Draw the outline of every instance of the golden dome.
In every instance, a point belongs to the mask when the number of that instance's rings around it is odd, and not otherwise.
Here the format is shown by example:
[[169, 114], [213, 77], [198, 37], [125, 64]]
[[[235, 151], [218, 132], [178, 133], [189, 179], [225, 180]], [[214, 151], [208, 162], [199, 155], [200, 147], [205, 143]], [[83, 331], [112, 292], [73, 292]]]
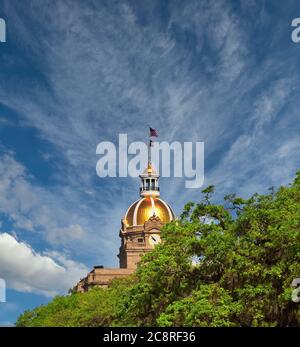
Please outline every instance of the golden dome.
[[140, 199], [134, 202], [128, 209], [125, 216], [124, 221], [127, 227], [129, 226], [142, 225], [152, 216], [154, 215], [159, 217], [163, 223], [167, 223], [175, 219], [175, 215], [170, 206], [164, 201], [157, 197], [153, 197], [149, 196]]

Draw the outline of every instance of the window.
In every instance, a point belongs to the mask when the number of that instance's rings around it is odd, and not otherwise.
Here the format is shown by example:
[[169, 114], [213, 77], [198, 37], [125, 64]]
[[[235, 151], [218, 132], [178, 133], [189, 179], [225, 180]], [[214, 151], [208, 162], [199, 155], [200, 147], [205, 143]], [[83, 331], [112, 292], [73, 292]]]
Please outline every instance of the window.
[[146, 190], [150, 190], [150, 180], [147, 179], [146, 182]]
[[151, 190], [155, 190], [155, 181], [153, 178], [151, 181]]

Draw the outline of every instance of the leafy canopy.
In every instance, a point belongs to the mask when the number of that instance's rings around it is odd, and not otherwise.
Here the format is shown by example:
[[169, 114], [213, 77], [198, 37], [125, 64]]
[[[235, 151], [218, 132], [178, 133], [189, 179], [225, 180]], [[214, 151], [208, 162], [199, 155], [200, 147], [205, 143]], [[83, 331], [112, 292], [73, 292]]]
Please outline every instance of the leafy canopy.
[[84, 294], [74, 293], [68, 296], [58, 296], [48, 304], [23, 313], [17, 321], [16, 326], [201, 326], [205, 327], [230, 326], [300, 326], [300, 303], [294, 303], [291, 299], [292, 291], [291, 284], [294, 278], [300, 277], [300, 172], [293, 183], [276, 191], [272, 188], [267, 195], [254, 194], [251, 198], [245, 200], [232, 194], [225, 197], [223, 206], [211, 203], [215, 188], [211, 186], [202, 191], [203, 199], [198, 203], [187, 203], [179, 219], [168, 224], [162, 230], [163, 244], [159, 245], [150, 253], [144, 256], [139, 267], [134, 275], [122, 280], [114, 280], [108, 289], [95, 288]]

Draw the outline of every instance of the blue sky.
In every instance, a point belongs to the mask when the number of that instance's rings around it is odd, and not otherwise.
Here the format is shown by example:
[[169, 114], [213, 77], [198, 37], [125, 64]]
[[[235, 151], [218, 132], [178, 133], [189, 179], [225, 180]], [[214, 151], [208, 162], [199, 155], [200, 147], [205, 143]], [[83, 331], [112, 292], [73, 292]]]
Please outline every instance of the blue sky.
[[[127, 133], [130, 142], [145, 140], [149, 123], [158, 130], [161, 141], [205, 141], [205, 185], [216, 184], [216, 200], [229, 193], [236, 193], [246, 197], [255, 192], [264, 193], [270, 187], [289, 183], [300, 166], [300, 128], [299, 123], [300, 95], [300, 45], [291, 41], [291, 20], [300, 16], [300, 1], [221, 1], [166, 1], [67, 1], [37, 1], [0, 0], [0, 17], [7, 21], [7, 43], [0, 43], [0, 276], [7, 281], [7, 304], [0, 303], [0, 325], [11, 325], [22, 310], [47, 302], [56, 293], [63, 293], [94, 265], [117, 266], [120, 220], [130, 203], [138, 197], [139, 180], [130, 178], [100, 179], [96, 174], [96, 146], [101, 141], [117, 142], [118, 133]], [[200, 199], [199, 190], [184, 188], [185, 178], [161, 178], [160, 183], [162, 196], [178, 213], [187, 201]]]

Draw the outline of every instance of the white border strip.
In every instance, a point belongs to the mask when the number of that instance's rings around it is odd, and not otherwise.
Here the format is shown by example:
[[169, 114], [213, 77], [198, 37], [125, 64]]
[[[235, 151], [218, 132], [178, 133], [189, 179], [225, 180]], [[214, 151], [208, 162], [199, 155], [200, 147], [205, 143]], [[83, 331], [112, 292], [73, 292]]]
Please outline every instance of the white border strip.
[[174, 220], [172, 213], [170, 209], [170, 208], [166, 202], [159, 198], [156, 198], [161, 202], [162, 202], [167, 209], [169, 214], [170, 221]]
[[137, 215], [139, 207], [143, 200], [144, 202], [145, 198], [142, 198], [138, 203], [135, 208], [133, 218], [133, 225], [138, 225], [137, 222]]

